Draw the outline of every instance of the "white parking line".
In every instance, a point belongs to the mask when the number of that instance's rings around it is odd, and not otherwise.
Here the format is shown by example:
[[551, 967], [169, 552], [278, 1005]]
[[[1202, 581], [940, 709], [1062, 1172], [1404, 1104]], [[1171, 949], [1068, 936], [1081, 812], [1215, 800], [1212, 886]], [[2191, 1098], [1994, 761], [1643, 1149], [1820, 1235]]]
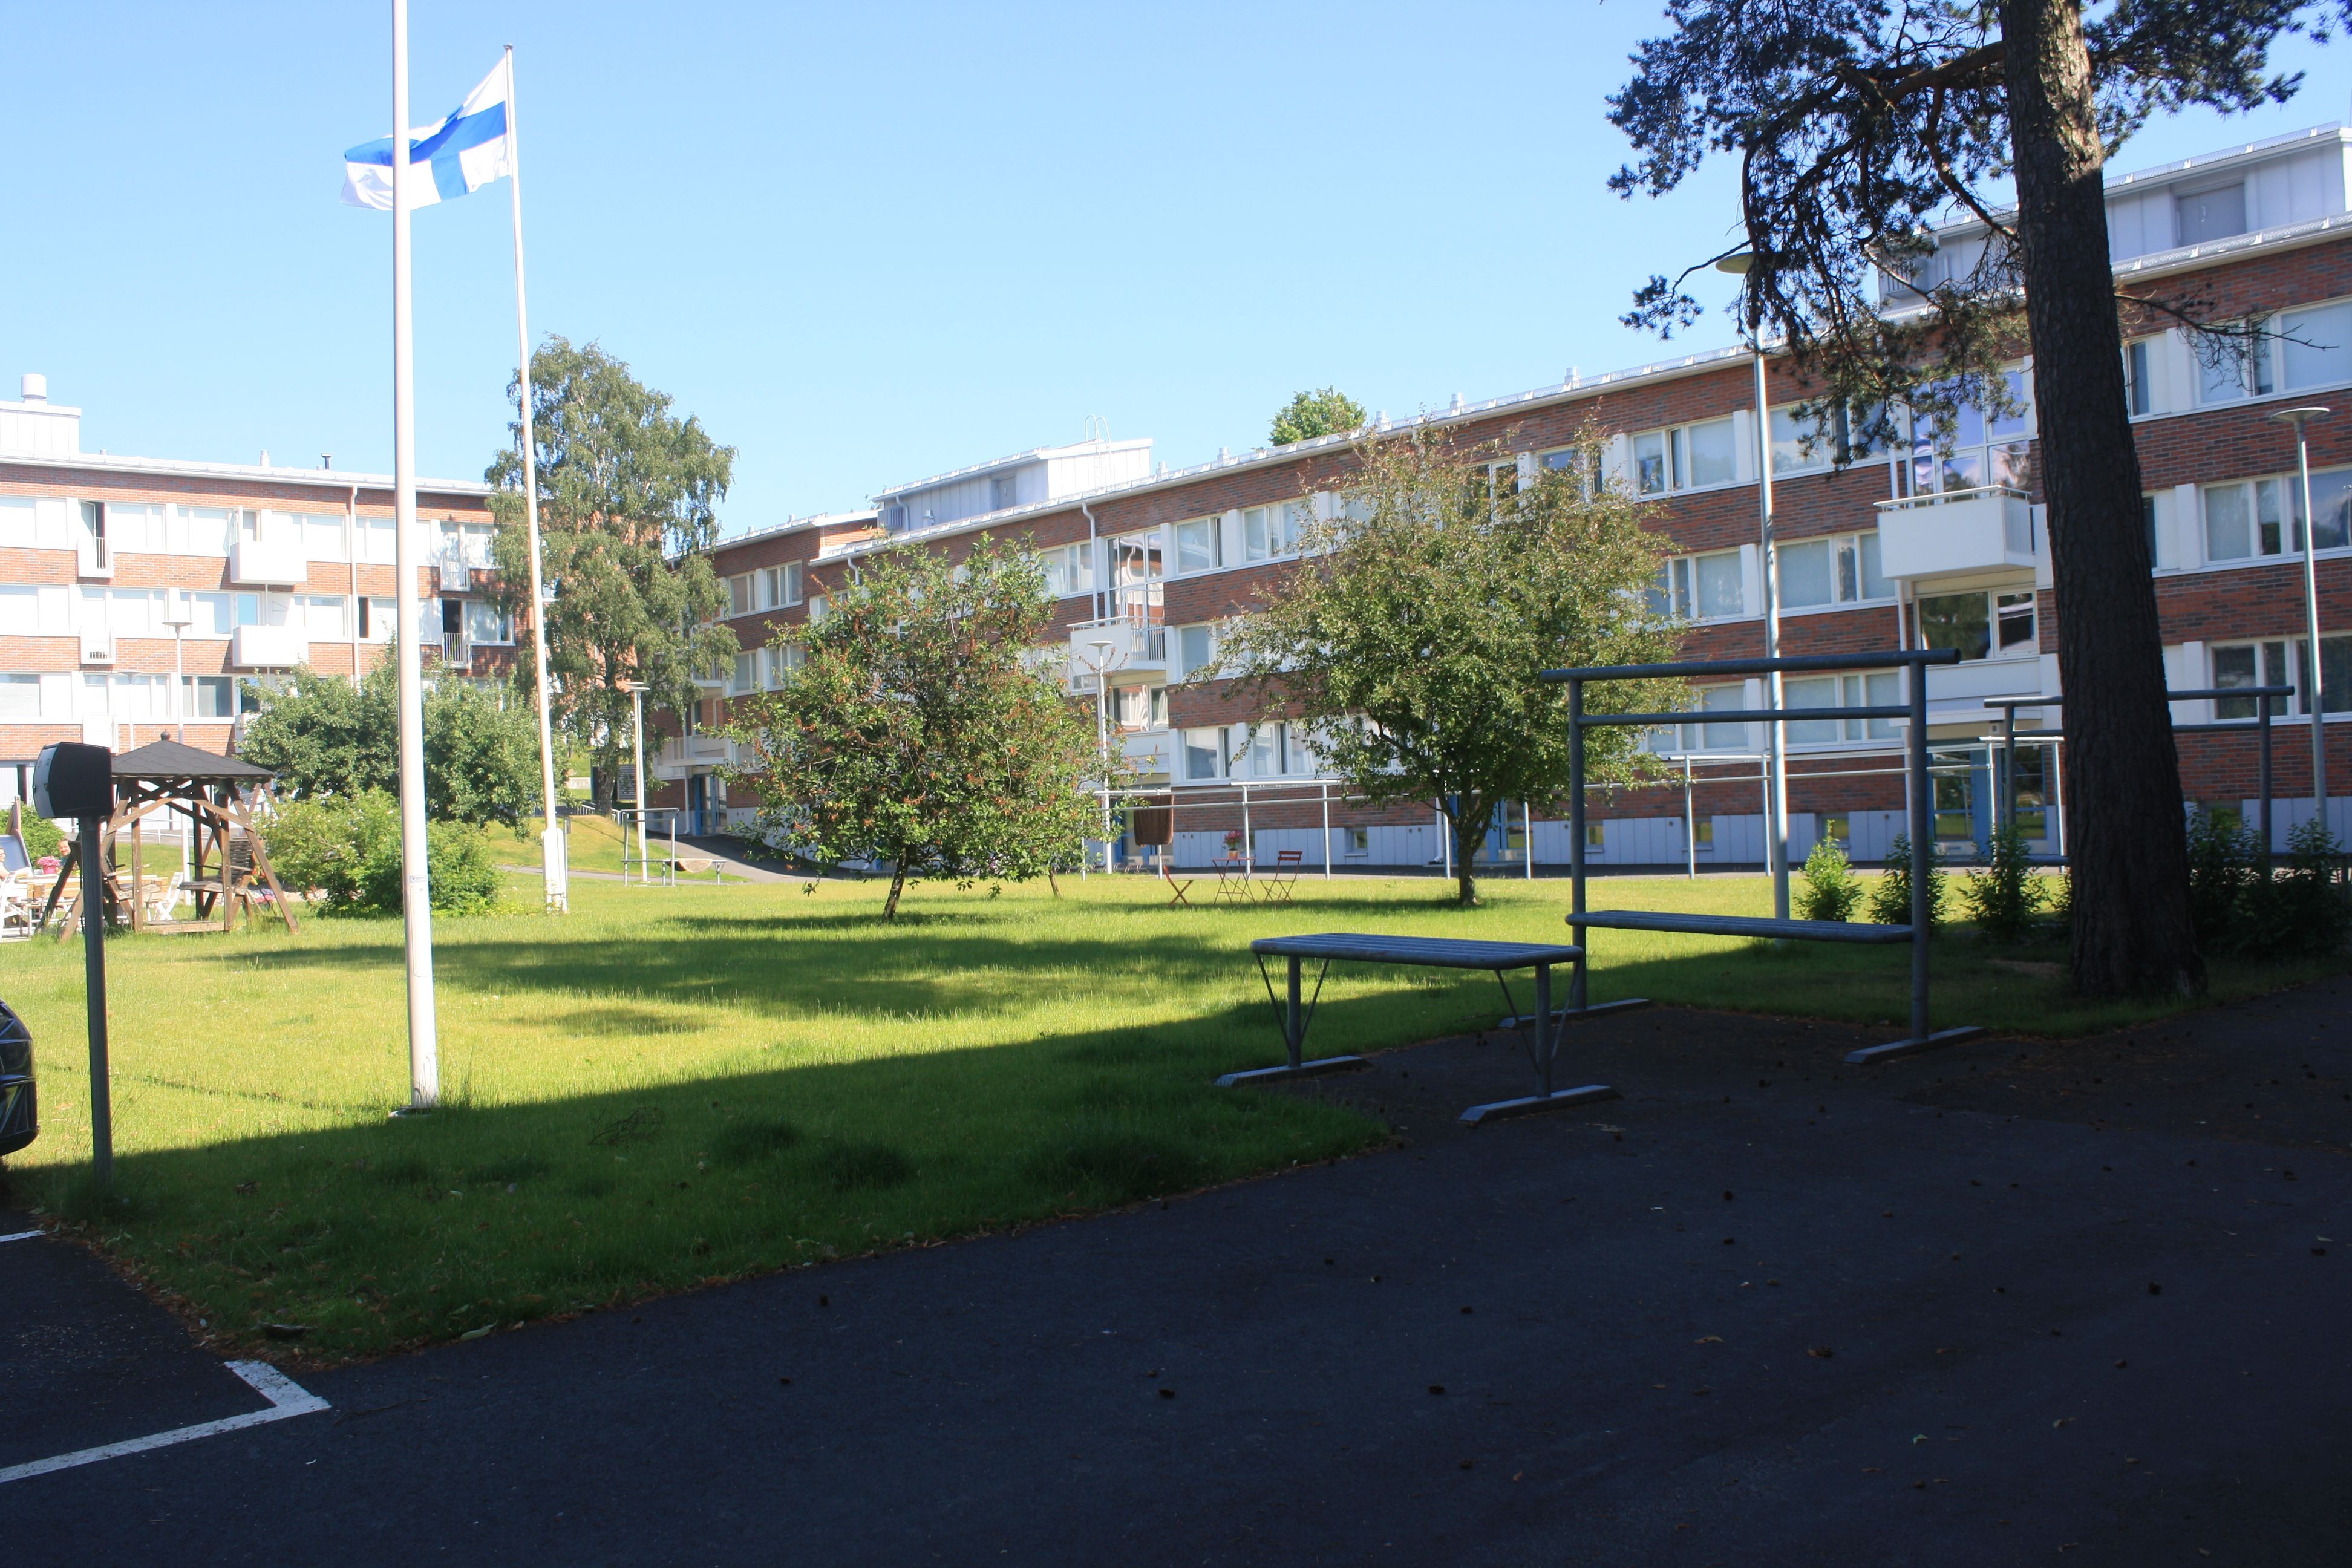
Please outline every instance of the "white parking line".
[[154, 1449], [331, 1408], [329, 1402], [299, 1387], [275, 1368], [264, 1363], [231, 1361], [226, 1366], [271, 1403], [267, 1409], [49, 1458], [0, 1469], [0, 1485], [43, 1474]]
[[0, 1236], [0, 1244], [42, 1237], [45, 1233], [37, 1229]]

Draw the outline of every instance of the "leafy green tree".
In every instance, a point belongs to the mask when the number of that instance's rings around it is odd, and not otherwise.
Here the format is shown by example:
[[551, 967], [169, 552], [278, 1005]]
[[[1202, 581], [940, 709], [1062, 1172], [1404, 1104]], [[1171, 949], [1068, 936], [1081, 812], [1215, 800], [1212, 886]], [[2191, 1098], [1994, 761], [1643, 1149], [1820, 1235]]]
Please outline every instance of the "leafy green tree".
[[1076, 863], [1100, 815], [1091, 786], [1102, 772], [1092, 721], [1047, 673], [1032, 669], [1023, 657], [1051, 622], [1041, 564], [982, 537], [960, 564], [929, 550], [895, 551], [866, 559], [856, 579], [833, 594], [825, 617], [781, 631], [775, 641], [799, 666], [783, 688], [737, 702], [730, 737], [748, 747], [751, 760], [728, 775], [751, 784], [762, 802], [757, 831], [769, 842], [826, 866], [861, 858], [888, 863], [893, 873], [883, 918], [894, 919], [906, 884], [923, 879], [1026, 880]]
[[[2210, 353], [2230, 347], [2196, 298], [2143, 279], [2119, 285], [2111, 266], [2101, 171], [2107, 157], [2153, 115], [2195, 104], [2238, 111], [2288, 99], [2301, 78], [2270, 71], [2268, 52], [2284, 36], [2321, 33], [2342, 0], [2131, 0], [2093, 7], [2070, 0], [1887, 6], [1876, 0], [1668, 0], [1669, 33], [1640, 46], [1634, 79], [1610, 101], [1638, 157], [1611, 182], [1622, 194], [1672, 192], [1714, 152], [1738, 160], [1747, 266], [1738, 309], [1747, 330], [1782, 340], [1814, 390], [1813, 414], [1862, 410], [1867, 436], [1887, 439], [1897, 404], [1943, 427], [1965, 405], [2013, 408], [2006, 365], [2030, 345], [2041, 442], [2074, 787], [2073, 972], [2077, 989], [2094, 994], [2195, 992], [2204, 984], [2190, 910], [2181, 793], [2168, 712], [2138, 463], [2125, 398], [2118, 306], [2136, 326], [2189, 324]], [[1637, 296], [1628, 323], [1671, 332], [1698, 311], [1678, 281], [1656, 277]], [[1987, 226], [1990, 243], [1924, 273], [1937, 218], [1957, 208]], [[1881, 275], [1916, 280], [1881, 301]]]
[[[683, 712], [698, 699], [695, 672], [722, 667], [739, 649], [733, 632], [719, 621], [726, 601], [708, 552], [719, 535], [714, 506], [728, 491], [735, 449], [715, 444], [695, 417], [673, 415], [670, 396], [645, 386], [595, 342], [579, 347], [551, 334], [531, 356], [533, 415], [544, 577], [551, 599], [543, 611], [557, 719], [574, 739], [593, 750], [606, 798], [631, 744], [632, 679], [647, 688], [648, 746], [658, 742], [657, 710]], [[527, 520], [520, 452], [499, 452], [487, 471], [498, 528], [494, 556], [509, 606], [530, 615]], [[526, 688], [535, 679], [534, 651], [526, 640], [516, 680]]]
[[[402, 907], [403, 878], [397, 804], [393, 795], [377, 788], [351, 794], [325, 795], [285, 803], [263, 827], [269, 856], [284, 887], [309, 893], [324, 914], [396, 915]], [[427, 824], [427, 861], [433, 910], [456, 914], [480, 912], [495, 905], [501, 880], [487, 836], [475, 824], [436, 819]]]
[[1273, 418], [1269, 438], [1274, 445], [1284, 445], [1328, 435], [1348, 433], [1363, 427], [1368, 422], [1364, 406], [1330, 386], [1319, 390], [1300, 392]]
[[[1494, 449], [1462, 450], [1421, 429], [1360, 447], [1360, 466], [1342, 494], [1345, 520], [1308, 525], [1301, 564], [1226, 632], [1219, 662], [1268, 713], [1313, 726], [1312, 750], [1350, 789], [1377, 802], [1437, 800], [1451, 820], [1460, 903], [1476, 902], [1472, 858], [1504, 802], [1555, 799], [1570, 782], [1564, 689], [1539, 678], [1547, 668], [1653, 662], [1673, 657], [1680, 629], [1653, 601], [1663, 539], [1643, 528], [1643, 509], [1615, 487], [1588, 494], [1575, 469], [1546, 468], [1528, 489], [1490, 480]], [[1643, 772], [1637, 731], [1609, 726], [1587, 731], [1588, 779], [1628, 783]], [[1677, 689], [1653, 681], [1590, 686], [1589, 711], [1653, 711], [1676, 707]]]
[[[278, 793], [288, 798], [345, 797], [397, 788], [397, 670], [387, 658], [358, 681], [301, 669], [281, 687], [254, 686], [260, 707], [247, 719], [238, 752], [246, 759], [276, 773]], [[446, 678], [428, 681], [424, 710], [426, 814], [435, 820], [515, 823], [537, 806], [540, 782], [535, 723], [527, 705], [473, 682]]]

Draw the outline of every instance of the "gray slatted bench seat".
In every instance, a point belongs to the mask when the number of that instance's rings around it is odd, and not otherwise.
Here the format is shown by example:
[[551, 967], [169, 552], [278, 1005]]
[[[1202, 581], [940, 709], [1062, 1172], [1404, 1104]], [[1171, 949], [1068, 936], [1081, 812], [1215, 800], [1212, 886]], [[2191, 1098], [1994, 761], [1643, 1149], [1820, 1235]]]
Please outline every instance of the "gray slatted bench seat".
[[[1472, 1106], [1460, 1118], [1472, 1125], [1519, 1114], [1617, 1097], [1614, 1089], [1599, 1083], [1554, 1091], [1553, 1067], [1565, 1020], [1550, 1007], [1552, 967], [1580, 963], [1583, 951], [1574, 944], [1515, 942], [1352, 933], [1327, 933], [1255, 940], [1250, 947], [1282, 1025], [1287, 1059], [1286, 1066], [1225, 1074], [1215, 1081], [1227, 1088], [1359, 1068], [1365, 1060], [1352, 1055], [1306, 1060], [1302, 1047], [1326, 975], [1333, 961], [1492, 972], [1516, 1012], [1505, 974], [1514, 969], [1534, 970], [1535, 1010], [1529, 1017], [1507, 1019], [1507, 1024], [1534, 1025], [1529, 1053], [1537, 1082], [1536, 1095]], [[1265, 966], [1267, 957], [1284, 958], [1287, 967], [1286, 1001], [1276, 1002]], [[1302, 1005], [1302, 964], [1311, 959], [1321, 963], [1313, 995]]]
[[1638, 910], [1586, 911], [1568, 917], [1570, 925], [1664, 932], [1881, 944], [1906, 943], [1912, 940], [1911, 927], [1763, 917], [1743, 917]]

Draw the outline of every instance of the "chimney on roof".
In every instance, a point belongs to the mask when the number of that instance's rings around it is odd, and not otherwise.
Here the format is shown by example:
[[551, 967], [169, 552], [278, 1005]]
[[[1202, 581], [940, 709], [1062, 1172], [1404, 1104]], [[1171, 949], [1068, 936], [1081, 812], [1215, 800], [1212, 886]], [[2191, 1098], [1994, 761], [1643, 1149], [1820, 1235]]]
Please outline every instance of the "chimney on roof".
[[268, 449], [264, 448], [259, 453], [259, 467], [266, 468], [270, 468], [270, 457]]
[[26, 373], [22, 376], [21, 392], [22, 401], [30, 404], [46, 404], [47, 400], [47, 388], [45, 375], [38, 373]]
[[1464, 408], [1464, 398], [1459, 392], [1453, 395], [1450, 406], [1451, 411], [1458, 412]]
[[331, 470], [331, 453], [320, 453], [320, 466], [322, 470]]

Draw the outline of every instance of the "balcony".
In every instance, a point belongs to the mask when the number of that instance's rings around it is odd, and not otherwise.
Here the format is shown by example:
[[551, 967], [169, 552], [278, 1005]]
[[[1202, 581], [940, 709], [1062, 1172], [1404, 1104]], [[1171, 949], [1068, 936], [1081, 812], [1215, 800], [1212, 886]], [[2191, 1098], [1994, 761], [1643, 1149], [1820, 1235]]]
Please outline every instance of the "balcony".
[[1088, 676], [1100, 669], [1114, 672], [1165, 672], [1168, 662], [1168, 634], [1163, 625], [1120, 616], [1076, 624], [1069, 632], [1070, 671], [1074, 679]]
[[1172, 774], [1175, 767], [1176, 737], [1171, 731], [1158, 731], [1129, 733], [1118, 737], [1118, 743], [1129, 764], [1143, 778]]
[[469, 636], [460, 633], [446, 633], [440, 639], [444, 667], [455, 669], [467, 669], [471, 668], [473, 657], [473, 640]]
[[85, 630], [80, 636], [80, 663], [86, 666], [111, 666], [116, 662], [117, 655], [116, 640], [110, 632], [100, 630]]
[[236, 626], [231, 638], [230, 665], [242, 668], [289, 668], [307, 663], [308, 645], [305, 631], [296, 626], [250, 625]]
[[228, 581], [237, 586], [299, 586], [308, 580], [308, 558], [299, 544], [269, 540], [239, 539], [231, 545]]
[[1887, 578], [1909, 579], [2012, 569], [2035, 569], [2041, 552], [2032, 508], [2023, 492], [2007, 488], [1983, 488], [1877, 502], [1883, 572]]
[[92, 538], [86, 535], [78, 543], [77, 575], [82, 578], [110, 579], [113, 575], [113, 565], [110, 543], [104, 537]]

